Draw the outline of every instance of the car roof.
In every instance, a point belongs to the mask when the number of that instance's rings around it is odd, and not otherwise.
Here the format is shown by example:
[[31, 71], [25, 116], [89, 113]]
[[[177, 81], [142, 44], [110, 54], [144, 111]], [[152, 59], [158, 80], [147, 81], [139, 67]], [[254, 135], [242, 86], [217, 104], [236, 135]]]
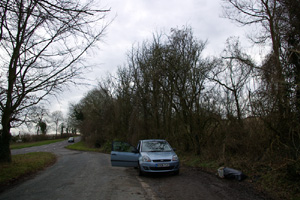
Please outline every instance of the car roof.
[[150, 141], [167, 141], [163, 139], [146, 139], [144, 140], [140, 140], [141, 142]]

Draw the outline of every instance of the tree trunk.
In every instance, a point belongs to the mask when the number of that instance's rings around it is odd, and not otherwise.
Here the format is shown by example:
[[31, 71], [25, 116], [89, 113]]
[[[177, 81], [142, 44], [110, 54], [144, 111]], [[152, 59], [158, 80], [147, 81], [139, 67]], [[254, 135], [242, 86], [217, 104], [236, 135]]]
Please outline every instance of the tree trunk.
[[290, 62], [293, 66], [294, 64], [294, 79], [295, 91], [296, 93], [295, 98], [296, 114], [298, 122], [300, 122], [300, 59], [298, 57], [297, 53], [293, 52], [292, 51], [290, 58]]
[[56, 122], [56, 138], [58, 134], [58, 124]]
[[2, 126], [3, 128], [0, 133], [0, 163], [9, 162], [11, 162], [10, 142], [11, 135], [10, 134], [10, 126], [9, 117], [10, 115], [5, 112], [4, 112], [2, 116]]

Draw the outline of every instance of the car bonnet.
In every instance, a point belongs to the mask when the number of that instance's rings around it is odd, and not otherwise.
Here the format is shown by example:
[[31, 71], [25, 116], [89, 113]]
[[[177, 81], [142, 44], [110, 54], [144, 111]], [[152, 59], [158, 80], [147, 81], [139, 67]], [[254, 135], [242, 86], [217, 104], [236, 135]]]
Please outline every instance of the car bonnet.
[[145, 155], [148, 156], [151, 160], [166, 159], [172, 159], [172, 156], [177, 154], [173, 153], [175, 152], [169, 151], [171, 152], [144, 152], [140, 153], [143, 155], [141, 156]]

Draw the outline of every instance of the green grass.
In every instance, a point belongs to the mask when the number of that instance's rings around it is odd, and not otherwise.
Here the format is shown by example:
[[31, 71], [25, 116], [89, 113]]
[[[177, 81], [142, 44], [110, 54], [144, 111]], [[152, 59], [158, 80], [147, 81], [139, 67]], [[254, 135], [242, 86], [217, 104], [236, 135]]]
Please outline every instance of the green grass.
[[188, 167], [199, 168], [207, 172], [215, 174], [220, 166], [225, 166], [237, 169], [242, 171], [249, 177], [244, 181], [251, 183], [257, 190], [265, 192], [275, 199], [281, 199], [300, 200], [300, 160], [291, 164], [292, 167], [286, 167], [289, 165], [276, 166], [272, 166], [268, 163], [251, 163], [245, 159], [244, 160], [237, 158], [226, 164], [216, 160], [204, 160], [206, 159], [195, 155], [182, 152], [177, 152], [179, 156], [182, 165]]
[[180, 159], [181, 164], [184, 166], [196, 168], [200, 168], [205, 171], [213, 173], [216, 172], [216, 171], [219, 167], [218, 163], [215, 161], [209, 161], [202, 159], [198, 156], [195, 155], [178, 152], [177, 153]]
[[91, 148], [87, 146], [85, 142], [82, 141], [78, 142], [74, 144], [69, 145], [65, 148], [73, 150], [86, 151], [100, 152], [100, 148]]
[[40, 146], [49, 144], [58, 142], [66, 140], [67, 139], [57, 139], [53, 140], [46, 140], [37, 142], [23, 143], [19, 143], [11, 144], [10, 147], [12, 149], [18, 149], [30, 147], [36, 146]]
[[12, 157], [12, 162], [10, 163], [4, 163], [0, 164], [0, 186], [7, 186], [22, 178], [35, 173], [38, 171], [42, 170], [46, 167], [51, 165], [51, 164], [55, 163], [56, 159], [56, 157], [54, 154], [46, 152], [35, 152], [33, 153], [14, 155]]
[[286, 167], [281, 167], [283, 168], [276, 169], [272, 169], [268, 171], [267, 171], [263, 174], [258, 182], [263, 189], [269, 193], [274, 195], [277, 199], [285, 199], [300, 200], [300, 182], [299, 175], [294, 177], [295, 176], [291, 177], [288, 173], [289, 172]]
[[81, 141], [74, 144], [70, 145], [69, 145], [66, 147], [67, 149], [83, 151], [102, 152], [100, 153], [110, 153], [111, 145], [111, 143], [107, 143], [100, 148], [94, 148], [88, 147], [88, 145], [83, 141]]

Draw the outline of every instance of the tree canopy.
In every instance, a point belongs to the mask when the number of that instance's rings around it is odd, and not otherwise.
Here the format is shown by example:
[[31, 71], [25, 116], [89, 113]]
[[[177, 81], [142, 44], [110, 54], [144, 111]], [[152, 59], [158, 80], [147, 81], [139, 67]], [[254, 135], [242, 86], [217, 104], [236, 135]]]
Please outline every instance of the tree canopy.
[[85, 64], [81, 60], [85, 53], [99, 41], [103, 35], [103, 33], [108, 24], [104, 22], [104, 18], [108, 10], [104, 10], [98, 9], [100, 5], [95, 5], [93, 1], [85, 1], [73, 0], [69, 1], [51, 0], [6, 0], [0, 2], [0, 63], [1, 67], [0, 76], [0, 107], [2, 130], [0, 141], [0, 162], [5, 161], [10, 161], [9, 141], [10, 135], [10, 128], [25, 121], [28, 112], [32, 106], [36, 105], [48, 95], [54, 94], [59, 91], [68, 83], [75, 82], [75, 78], [79, 78], [85, 67]]

